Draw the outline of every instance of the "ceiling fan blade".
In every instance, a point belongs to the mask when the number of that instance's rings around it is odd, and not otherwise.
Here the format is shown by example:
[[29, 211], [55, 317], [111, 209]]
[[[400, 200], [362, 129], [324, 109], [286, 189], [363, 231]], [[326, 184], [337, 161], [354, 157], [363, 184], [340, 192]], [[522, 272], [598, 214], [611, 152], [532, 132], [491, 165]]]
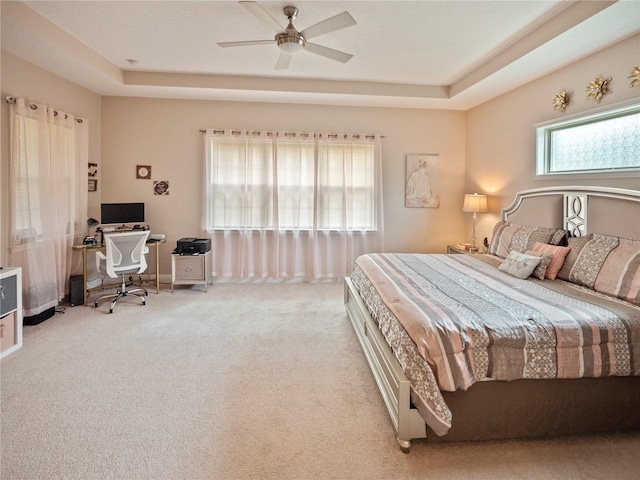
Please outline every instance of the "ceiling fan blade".
[[346, 11], [342, 13], [322, 21], [300, 32], [305, 39], [309, 39], [347, 27], [349, 26], [356, 25], [356, 22], [350, 14]]
[[276, 70], [281, 70], [288, 69], [291, 59], [291, 55], [281, 52], [275, 67]]
[[280, 33], [285, 30], [265, 9], [255, 2], [251, 1], [239, 1], [240, 4], [257, 18], [270, 28], [276, 33]]
[[305, 50], [315, 54], [320, 55], [333, 60], [338, 61], [342, 63], [346, 63], [354, 56], [340, 51], [316, 44], [307, 42], [305, 48]]
[[253, 41], [247, 41], [225, 42], [221, 42], [217, 43], [219, 46], [224, 48], [229, 47], [236, 47], [245, 46], [274, 44], [274, 40], [257, 40]]

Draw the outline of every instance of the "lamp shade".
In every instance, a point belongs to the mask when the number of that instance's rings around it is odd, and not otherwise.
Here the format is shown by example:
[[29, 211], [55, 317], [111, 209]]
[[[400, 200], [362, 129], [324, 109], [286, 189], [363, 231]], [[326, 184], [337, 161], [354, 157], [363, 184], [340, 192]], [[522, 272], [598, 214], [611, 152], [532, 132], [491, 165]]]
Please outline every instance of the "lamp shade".
[[483, 213], [488, 212], [487, 205], [487, 196], [475, 193], [473, 194], [465, 194], [463, 209], [464, 212]]

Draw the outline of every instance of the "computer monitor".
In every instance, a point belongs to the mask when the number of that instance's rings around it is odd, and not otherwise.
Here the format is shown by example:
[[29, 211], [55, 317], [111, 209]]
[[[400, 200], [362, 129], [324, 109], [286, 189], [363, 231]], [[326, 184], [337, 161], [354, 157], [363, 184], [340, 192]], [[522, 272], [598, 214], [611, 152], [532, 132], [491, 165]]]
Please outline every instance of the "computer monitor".
[[139, 224], [144, 223], [145, 219], [144, 208], [144, 203], [103, 203], [101, 206], [101, 225], [118, 224]]

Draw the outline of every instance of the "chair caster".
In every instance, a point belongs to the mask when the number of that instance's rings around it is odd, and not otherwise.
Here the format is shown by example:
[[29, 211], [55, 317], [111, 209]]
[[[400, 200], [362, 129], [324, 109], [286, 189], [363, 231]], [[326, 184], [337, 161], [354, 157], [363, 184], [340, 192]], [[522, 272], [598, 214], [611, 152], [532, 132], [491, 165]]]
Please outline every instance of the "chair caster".
[[114, 311], [114, 309], [112, 308], [110, 308], [109, 312], [111, 315]]
[[94, 302], [94, 307], [97, 308], [98, 308], [98, 302], [96, 302], [98, 301]]
[[146, 301], [144, 297], [140, 297], [142, 301], [142, 306], [145, 306], [146, 305]]

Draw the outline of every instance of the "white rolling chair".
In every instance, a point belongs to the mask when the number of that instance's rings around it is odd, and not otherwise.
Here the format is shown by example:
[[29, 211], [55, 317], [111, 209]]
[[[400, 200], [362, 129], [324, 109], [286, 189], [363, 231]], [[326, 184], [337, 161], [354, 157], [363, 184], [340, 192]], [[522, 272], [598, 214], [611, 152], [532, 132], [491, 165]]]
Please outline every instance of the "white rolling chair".
[[148, 251], [146, 244], [150, 231], [146, 230], [104, 234], [104, 240], [106, 247], [106, 255], [101, 252], [96, 252], [96, 265], [98, 272], [102, 271], [100, 266], [104, 266], [104, 271], [112, 278], [121, 277], [121, 284], [116, 293], [99, 297], [94, 303], [95, 308], [99, 307], [99, 302], [105, 299], [112, 299], [109, 313], [113, 313], [117, 301], [121, 298], [127, 296], [134, 296], [141, 299], [143, 305], [147, 305], [144, 297], [149, 294], [144, 288], [126, 289], [125, 276], [131, 273], [143, 273], [147, 267], [145, 255]]

